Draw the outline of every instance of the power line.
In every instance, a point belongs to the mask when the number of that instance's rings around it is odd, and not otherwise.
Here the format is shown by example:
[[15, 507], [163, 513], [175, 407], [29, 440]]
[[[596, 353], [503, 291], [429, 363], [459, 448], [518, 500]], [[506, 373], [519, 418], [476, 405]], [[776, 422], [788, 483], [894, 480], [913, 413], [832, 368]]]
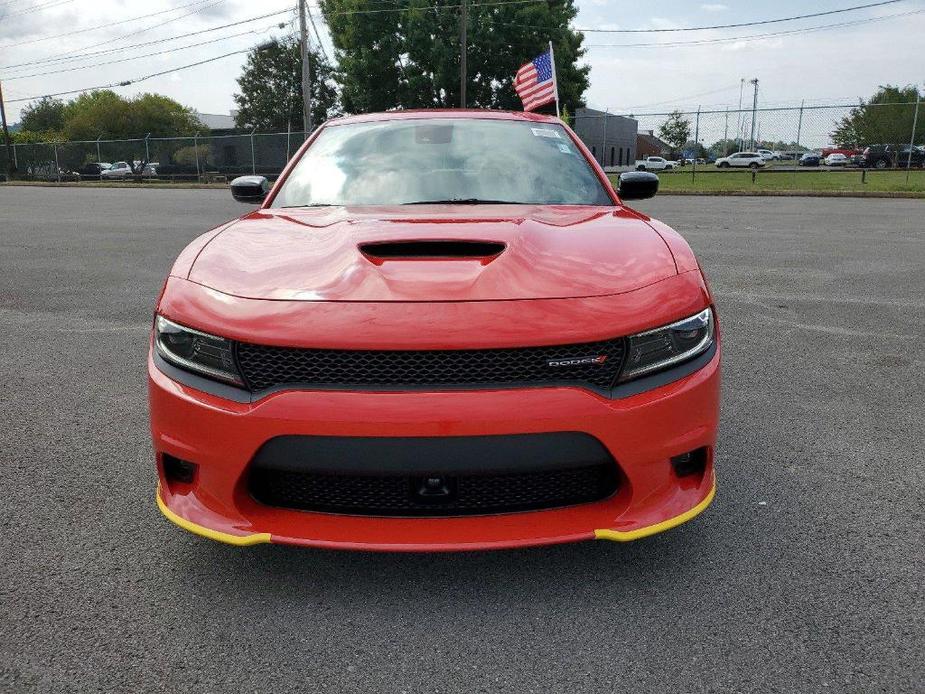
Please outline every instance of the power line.
[[[0, 49], [22, 46], [75, 35], [112, 27], [144, 19], [166, 14], [197, 5], [203, 5], [211, 0], [194, 0], [187, 4], [161, 11], [139, 16], [133, 17], [115, 22], [110, 22], [95, 26], [29, 40], [0, 45]], [[174, 21], [190, 15], [186, 14], [175, 18], [168, 21]], [[205, 6], [197, 10], [207, 9]], [[156, 28], [163, 24], [148, 28]], [[149, 29], [144, 29], [137, 32], [146, 31]]]
[[585, 48], [603, 48], [608, 47], [615, 48], [674, 47], [717, 44], [722, 43], [753, 40], [815, 32], [827, 29], [847, 27], [876, 22], [923, 13], [925, 10], [912, 10], [912, 11], [882, 16], [791, 30], [719, 38], [684, 41], [656, 42], [613, 44], [586, 44]]
[[306, 9], [311, 25], [313, 29], [320, 48], [326, 60], [330, 62], [330, 59], [323, 44], [320, 36], [312, 13], [310, 7], [306, 4]]
[[[140, 43], [133, 43], [132, 48], [135, 49], [152, 45], [156, 45], [211, 32], [289, 13], [291, 8], [238, 21], [200, 30]], [[91, 57], [96, 57], [121, 52], [125, 50], [124, 46], [64, 56], [15, 64], [3, 65], [0, 69], [7, 70], [21, 67], [54, 63], [69, 62]]]
[[[329, 13], [329, 16], [362, 15], [395, 12], [405, 12], [425, 10], [436, 10], [460, 8], [463, 4], [445, 4], [447, 5], [425, 6], [414, 6], [395, 8], [391, 8], [360, 10], [352, 10]], [[468, 7], [487, 6], [497, 6], [527, 4], [538, 3], [544, 3], [548, 0], [500, 0], [496, 1], [475, 3], [468, 3]]]
[[[654, 33], [700, 31], [738, 28], [787, 22], [820, 17], [895, 4], [905, 0], [883, 0], [883, 1], [839, 9], [813, 13], [766, 20], [715, 25], [678, 28], [632, 29], [599, 29], [589, 28], [573, 29], [576, 31], [592, 33]], [[531, 27], [535, 28], [546, 28], [544, 27]]]
[[5, 19], [15, 16], [19, 16], [31, 14], [42, 11], [46, 9], [52, 9], [56, 7], [74, 2], [76, 0], [52, 0], [54, 1], [43, 4], [30, 6], [22, 10], [6, 14], [2, 17]]
[[[625, 107], [621, 110], [629, 111], [665, 105], [669, 105], [681, 103], [688, 99], [696, 98], [734, 90], [739, 88], [739, 84], [731, 85], [730, 86], [689, 95], [669, 100]], [[611, 112], [615, 112], [615, 109], [610, 109]]]
[[148, 58], [154, 56], [167, 54], [177, 51], [186, 50], [252, 34], [260, 33], [274, 27], [270, 26], [262, 30], [249, 30], [226, 36], [183, 46], [169, 48], [164, 50], [135, 55], [129, 57], [74, 67], [15, 76], [5, 78], [4, 82], [71, 72]]
[[46, 97], [54, 97], [74, 94], [82, 92], [128, 86], [154, 78], [216, 61], [231, 56], [250, 52], [253, 48], [249, 48], [226, 53], [221, 55], [184, 65], [116, 83], [114, 83], [58, 92], [8, 100], [9, 103], [17, 102], [30, 101]]

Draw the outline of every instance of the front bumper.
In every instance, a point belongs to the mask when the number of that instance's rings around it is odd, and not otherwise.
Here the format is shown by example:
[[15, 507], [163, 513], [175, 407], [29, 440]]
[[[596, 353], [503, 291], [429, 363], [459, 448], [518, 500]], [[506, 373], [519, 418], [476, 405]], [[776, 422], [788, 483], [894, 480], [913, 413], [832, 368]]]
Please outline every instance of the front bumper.
[[[160, 464], [157, 503], [167, 518], [190, 531], [231, 544], [244, 545], [268, 542], [318, 547], [390, 551], [475, 550], [561, 543], [589, 539], [632, 540], [666, 530], [697, 515], [711, 502], [715, 488], [713, 462], [719, 407], [719, 349], [705, 366], [679, 380], [623, 398], [609, 399], [578, 388], [564, 387], [478, 391], [394, 393], [290, 390], [274, 393], [254, 403], [239, 403], [197, 390], [167, 377], [149, 356], [148, 367], [153, 443], [159, 462], [164, 454], [196, 463], [199, 469], [191, 484], [167, 478]], [[600, 440], [610, 452], [620, 469], [621, 483], [617, 492], [605, 500], [556, 509], [481, 516], [409, 518], [357, 516], [299, 511], [265, 506], [248, 495], [245, 472], [256, 451], [270, 438], [287, 435], [362, 437], [402, 436], [427, 437], [556, 432], [584, 432]], [[702, 447], [708, 449], [707, 462], [702, 474], [678, 477], [669, 458]]]

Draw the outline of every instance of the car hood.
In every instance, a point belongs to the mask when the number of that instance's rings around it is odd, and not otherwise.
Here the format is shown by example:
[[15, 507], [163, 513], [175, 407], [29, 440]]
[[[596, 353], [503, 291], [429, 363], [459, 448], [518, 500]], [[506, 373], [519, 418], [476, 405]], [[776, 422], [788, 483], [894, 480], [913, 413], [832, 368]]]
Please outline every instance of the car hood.
[[534, 206], [517, 205], [422, 205], [396, 207], [263, 209], [254, 212], [229, 225], [203, 248], [189, 272], [189, 280], [227, 294], [256, 299], [319, 301], [479, 301], [587, 297], [628, 292], [677, 274], [670, 248], [641, 215], [621, 207]]

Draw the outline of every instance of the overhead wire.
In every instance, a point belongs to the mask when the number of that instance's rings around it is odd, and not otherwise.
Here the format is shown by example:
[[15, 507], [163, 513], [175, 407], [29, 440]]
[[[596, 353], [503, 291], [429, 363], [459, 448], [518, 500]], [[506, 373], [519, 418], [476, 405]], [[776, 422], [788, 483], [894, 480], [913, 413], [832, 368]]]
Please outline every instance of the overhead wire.
[[122, 58], [85, 65], [22, 75], [16, 75], [4, 78], [4, 82], [77, 71], [144, 59], [154, 56], [162, 55], [216, 43], [247, 35], [257, 34], [272, 29], [275, 25], [259, 30], [253, 29], [226, 36], [177, 47], [173, 47], [159, 51], [145, 53]]
[[591, 33], [661, 33], [699, 31], [717, 30], [774, 24], [826, 16], [896, 4], [905, 0], [881, 0], [883, 1], [832, 10], [764, 20], [701, 26], [670, 28], [605, 29], [593, 28], [574, 28], [575, 31]]
[[[207, 5], [207, 7], [199, 8], [197, 12], [207, 8], [213, 4], [218, 4], [213, 0], [193, 0], [192, 2], [165, 10], [98, 25], [28, 40], [4, 44], [0, 45], [0, 49], [12, 48], [76, 35], [109, 28], [136, 21], [166, 14], [197, 5]], [[139, 31], [138, 33], [162, 26], [156, 25]], [[186, 14], [170, 20], [175, 21], [190, 15]]]
[[48, 9], [52, 9], [56, 7], [74, 2], [76, 0], [52, 0], [54, 1], [43, 4], [30, 6], [18, 11], [4, 14], [2, 18], [7, 19], [16, 16], [20, 16], [32, 14]]
[[309, 6], [306, 4], [306, 10], [312, 27], [320, 48], [326, 60], [330, 61], [329, 57], [322, 41], [315, 22], [314, 17]]
[[925, 9], [907, 11], [906, 12], [854, 20], [843, 22], [804, 28], [765, 33], [684, 41], [654, 42], [645, 42], [614, 44], [584, 44], [584, 48], [645, 48], [656, 47], [663, 48], [702, 45], [710, 45], [722, 43], [756, 40], [815, 32], [828, 29], [841, 28], [888, 20], [923, 13]]
[[253, 48], [249, 48], [230, 52], [195, 62], [123, 81], [45, 94], [8, 100], [8, 103], [29, 101], [45, 97], [56, 97], [90, 91], [128, 86], [157, 77], [209, 63], [232, 56], [250, 52]]
[[[290, 13], [293, 9], [289, 9], [273, 12], [242, 20], [195, 31], [140, 43], [133, 43], [134, 49], [175, 41], [180, 39], [212, 32], [284, 14]], [[0, 65], [0, 69], [5, 70], [23, 67], [54, 63], [71, 62], [78, 60], [121, 52], [125, 50], [123, 46], [89, 52], [25, 62], [16, 64]]]

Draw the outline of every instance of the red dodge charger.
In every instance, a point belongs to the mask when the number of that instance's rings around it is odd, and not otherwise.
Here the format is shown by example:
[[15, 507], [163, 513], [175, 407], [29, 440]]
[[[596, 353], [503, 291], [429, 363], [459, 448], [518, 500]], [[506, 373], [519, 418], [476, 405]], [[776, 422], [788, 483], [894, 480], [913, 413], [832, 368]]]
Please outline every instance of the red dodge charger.
[[240, 546], [268, 542], [331, 548], [414, 551], [490, 549], [597, 539], [624, 541], [651, 535], [689, 520], [710, 505], [715, 489], [713, 461], [719, 410], [719, 332], [711, 293], [691, 249], [676, 231], [622, 204], [656, 194], [658, 178], [649, 173], [626, 172], [615, 190], [575, 133], [556, 118], [532, 114], [482, 111], [411, 111], [340, 118], [317, 129], [271, 188], [263, 177], [245, 176], [232, 182], [232, 196], [258, 208], [199, 237], [180, 253], [158, 298], [148, 363], [151, 425], [158, 472], [157, 504], [170, 521], [197, 534]]

